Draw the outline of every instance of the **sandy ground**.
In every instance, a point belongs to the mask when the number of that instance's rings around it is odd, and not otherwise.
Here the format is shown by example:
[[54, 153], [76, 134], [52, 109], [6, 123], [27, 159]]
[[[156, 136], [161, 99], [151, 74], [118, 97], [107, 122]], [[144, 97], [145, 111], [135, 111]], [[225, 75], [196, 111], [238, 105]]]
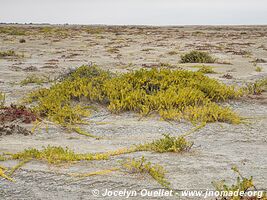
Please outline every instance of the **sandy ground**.
[[[24, 58], [0, 58], [0, 91], [7, 93], [7, 104], [20, 101], [23, 96], [34, 89], [41, 87], [35, 84], [21, 86], [17, 84], [31, 74], [44, 75], [55, 77], [65, 72], [70, 68], [75, 68], [81, 65], [94, 63], [105, 69], [113, 71], [124, 72], [140, 68], [150, 68], [157, 67], [162, 63], [174, 69], [182, 68], [192, 70], [198, 70], [191, 64], [179, 64], [180, 57], [183, 53], [193, 50], [201, 50], [208, 51], [218, 59], [217, 63], [212, 65], [217, 74], [208, 75], [228, 84], [242, 84], [256, 80], [267, 75], [267, 48], [267, 26], [216, 27], [210, 26], [188, 27], [102, 27], [66, 26], [68, 35], [38, 33], [36, 26], [24, 26], [33, 33], [20, 36], [0, 33], [0, 51], [13, 50], [20, 54], [24, 54]], [[151, 177], [117, 171], [107, 175], [97, 176], [80, 179], [70, 177], [68, 173], [76, 173], [91, 172], [118, 166], [121, 159], [132, 157], [139, 158], [143, 155], [153, 163], [158, 163], [165, 167], [168, 172], [166, 176], [175, 190], [213, 190], [212, 181], [224, 179], [232, 181], [236, 178], [230, 168], [235, 164], [245, 176], [253, 176], [255, 183], [259, 189], [267, 190], [267, 122], [266, 118], [267, 112], [266, 93], [259, 99], [246, 98], [238, 101], [227, 103], [242, 116], [250, 118], [250, 124], [231, 125], [224, 123], [217, 123], [209, 124], [188, 137], [195, 143], [192, 149], [189, 153], [177, 154], [169, 153], [163, 154], [140, 152], [118, 156], [106, 161], [83, 162], [68, 166], [60, 167], [50, 166], [44, 163], [35, 161], [26, 164], [14, 174], [15, 184], [0, 178], [0, 199], [116, 199], [125, 199], [125, 197], [96, 197], [92, 195], [92, 189], [98, 189], [101, 193], [107, 188], [113, 190], [134, 190], [139, 191], [145, 188], [149, 190], [156, 190], [161, 187]], [[143, 118], [133, 113], [125, 113], [118, 115], [111, 114], [104, 108], [100, 107], [89, 119], [90, 125], [82, 127], [92, 134], [103, 137], [100, 141], [73, 133], [68, 133], [59, 127], [50, 123], [48, 133], [44, 127], [29, 136], [16, 135], [0, 136], [0, 152], [17, 152], [29, 147], [41, 148], [48, 145], [67, 146], [80, 153], [91, 152], [103, 152], [129, 146], [158, 138], [165, 132], [177, 136], [193, 128], [190, 123], [181, 123], [161, 121], [156, 117]], [[142, 197], [138, 196], [134, 199], [178, 199], [182, 197]], [[12, 168], [18, 161], [5, 161], [0, 164]], [[226, 74], [230, 74], [234, 78], [228, 79], [222, 77]], [[262, 72], [256, 72], [256, 66], [262, 67]], [[25, 38], [26, 43], [19, 43], [20, 38]], [[30, 129], [32, 125], [25, 126]]]

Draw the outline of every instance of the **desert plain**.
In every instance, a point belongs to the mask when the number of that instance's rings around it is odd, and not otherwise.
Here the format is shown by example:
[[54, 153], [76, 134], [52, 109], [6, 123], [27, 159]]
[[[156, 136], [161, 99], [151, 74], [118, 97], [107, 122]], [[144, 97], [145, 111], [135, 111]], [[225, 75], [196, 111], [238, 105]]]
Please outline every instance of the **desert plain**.
[[[50, 87], [54, 82], [21, 84], [29, 76], [47, 77], [51, 80], [55, 80], [62, 75], [82, 65], [97, 65], [102, 69], [118, 73], [125, 73], [142, 68], [149, 69], [165, 67], [174, 70], [198, 70], [198, 66], [211, 66], [216, 73], [206, 75], [228, 85], [242, 86], [267, 77], [267, 26], [179, 26], [175, 27], [133, 26], [93, 26], [71, 25], [29, 25], [1, 24], [0, 29], [0, 51], [13, 51], [20, 56], [0, 58], [0, 91], [6, 95], [5, 105], [18, 104], [28, 93], [42, 87]], [[90, 161], [74, 163], [58, 166], [51, 165], [41, 161], [33, 160], [25, 164], [15, 171], [12, 177], [16, 182], [13, 182], [0, 178], [0, 199], [12, 200], [19, 199], [89, 199], [106, 199], [102, 197], [92, 196], [92, 190], [97, 189], [102, 193], [107, 187], [111, 190], [134, 190], [139, 191], [145, 188], [149, 190], [155, 190], [162, 187], [154, 179], [147, 175], [128, 173], [118, 170], [106, 174], [79, 178], [68, 175], [74, 173], [87, 173], [119, 167], [119, 161], [128, 158], [139, 158], [144, 156], [153, 163], [162, 165], [166, 170], [166, 177], [171, 184], [171, 188], [178, 191], [185, 190], [214, 190], [211, 182], [224, 179], [231, 183], [235, 180], [236, 176], [230, 168], [236, 165], [245, 177], [253, 176], [254, 182], [258, 189], [267, 191], [267, 100], [266, 91], [260, 95], [251, 95], [225, 103], [241, 116], [247, 119], [248, 123], [232, 124], [219, 122], [209, 123], [188, 136], [188, 140], [193, 141], [193, 145], [189, 152], [175, 153], [135, 152], [112, 157], [108, 160]], [[178, 136], [194, 129], [194, 125], [189, 122], [165, 121], [156, 115], [143, 117], [133, 112], [112, 113], [103, 106], [98, 105], [88, 118], [88, 124], [81, 127], [101, 140], [67, 131], [60, 126], [48, 121], [36, 129], [33, 134], [27, 135], [14, 133], [10, 134], [0, 133], [0, 153], [15, 153], [28, 148], [35, 148], [40, 149], [49, 145], [56, 146], [68, 147], [78, 153], [94, 153], [111, 151], [154, 140], [161, 137], [165, 133]], [[216, 62], [207, 64], [185, 63], [180, 62], [181, 56], [193, 50], [207, 52], [216, 58]], [[0, 165], [10, 168], [18, 164], [19, 160], [0, 161]], [[26, 124], [15, 121], [15, 123], [31, 131], [35, 123]], [[146, 199], [178, 199], [183, 197], [144, 197]], [[107, 197], [107, 199], [125, 199], [125, 197]], [[132, 198], [139, 199], [144, 199], [139, 196]]]

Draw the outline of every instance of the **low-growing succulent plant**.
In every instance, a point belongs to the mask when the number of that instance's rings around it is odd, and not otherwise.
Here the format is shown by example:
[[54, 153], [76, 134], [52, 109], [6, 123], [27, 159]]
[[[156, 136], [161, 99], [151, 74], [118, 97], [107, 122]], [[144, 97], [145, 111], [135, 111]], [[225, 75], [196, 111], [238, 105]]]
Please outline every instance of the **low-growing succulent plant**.
[[173, 152], [177, 153], [181, 152], [188, 151], [190, 150], [193, 144], [193, 143], [186, 140], [185, 137], [182, 136], [178, 137], [173, 137], [168, 134], [163, 134], [164, 137], [157, 140], [154, 140], [153, 142], [140, 145], [139, 144], [136, 148], [136, 150], [141, 151], [152, 151], [161, 153], [168, 152]]
[[136, 173], [147, 174], [151, 176], [153, 178], [161, 185], [164, 187], [168, 188], [170, 187], [170, 183], [167, 181], [165, 177], [166, 171], [161, 165], [157, 164], [153, 164], [145, 159], [143, 156], [141, 159], [127, 159], [126, 161], [122, 162], [122, 167], [131, 173]]
[[158, 69], [146, 70], [142, 69], [124, 74], [114, 74], [100, 69], [96, 66], [86, 67], [88, 66], [82, 66], [70, 74], [61, 81], [55, 84], [50, 89], [41, 89], [30, 94], [27, 101], [30, 102], [37, 101], [37, 105], [33, 108], [41, 116], [47, 117], [51, 120], [62, 125], [79, 123], [83, 122], [81, 117], [90, 115], [89, 110], [77, 103], [81, 98], [86, 99], [92, 103], [96, 102], [107, 106], [110, 111], [116, 113], [124, 111], [134, 111], [143, 115], [147, 115], [152, 112], [157, 112], [163, 118], [169, 120], [179, 120], [183, 119], [195, 122], [214, 122], [219, 121], [233, 123], [239, 123], [241, 118], [229, 108], [221, 106], [216, 102], [237, 98], [242, 95], [242, 90], [237, 89], [232, 86], [228, 86], [208, 77], [201, 73], [182, 70]]
[[263, 78], [263, 79], [258, 80], [253, 83], [251, 83], [247, 84], [247, 85], [244, 89], [248, 94], [257, 95], [263, 94], [262, 93], [262, 92], [267, 91], [267, 78]]
[[[254, 184], [253, 177], [247, 178], [242, 175], [236, 166], [235, 165], [232, 169], [237, 175], [236, 181], [234, 184], [230, 185], [226, 184], [225, 180], [218, 181], [212, 182], [212, 183], [216, 190], [222, 193], [222, 195], [216, 199], [227, 200], [233, 200], [252, 199], [259, 199], [266, 200], [267, 198], [266, 194], [265, 194], [261, 191], [257, 191], [257, 190]], [[254, 196], [245, 196], [247, 195], [245, 194], [252, 191], [256, 195]], [[233, 194], [229, 196], [228, 197], [229, 194]], [[226, 195], [223, 194], [226, 193]]]
[[211, 66], [203, 66], [197, 71], [205, 74], [215, 74], [216, 73]]
[[26, 41], [26, 40], [22, 38], [22, 39], [19, 40], [20, 43], [25, 43]]

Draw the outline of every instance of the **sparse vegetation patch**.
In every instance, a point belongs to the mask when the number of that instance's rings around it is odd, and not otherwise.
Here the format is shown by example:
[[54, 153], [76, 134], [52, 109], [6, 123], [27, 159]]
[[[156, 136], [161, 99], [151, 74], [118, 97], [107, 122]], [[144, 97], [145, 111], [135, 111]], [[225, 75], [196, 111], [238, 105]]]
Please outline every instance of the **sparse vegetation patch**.
[[206, 52], [196, 51], [192, 51], [190, 52], [185, 54], [181, 56], [181, 63], [213, 63], [217, 60], [214, 58]]
[[[253, 181], [253, 177], [252, 176], [249, 178], [244, 177], [237, 168], [238, 167], [232, 167], [232, 169], [237, 175], [236, 181], [235, 183], [231, 185], [227, 185], [225, 181], [225, 180], [220, 181], [216, 182], [212, 182], [216, 190], [216, 191], [223, 192], [227, 192], [227, 194], [232, 194], [232, 196], [226, 196], [222, 195], [221, 197], [218, 197], [218, 199], [225, 200], [232, 200], [251, 199], [263, 199], [263, 200], [267, 198], [265, 193], [264, 195], [262, 191], [257, 192], [256, 188]], [[248, 193], [248, 191], [254, 191], [255, 196], [246, 197], [246, 193]], [[258, 195], [261, 193], [261, 196]]]
[[10, 177], [8, 175], [7, 176], [5, 172], [7, 171], [7, 168], [0, 166], [0, 177], [1, 177], [10, 181], [14, 182], [14, 180]]
[[164, 168], [160, 165], [156, 164], [153, 164], [145, 159], [143, 156], [141, 159], [129, 159], [123, 162], [122, 164], [123, 168], [132, 173], [148, 174], [149, 175], [153, 178], [161, 185], [167, 188], [171, 187], [170, 186], [170, 183], [166, 180], [165, 176], [166, 172]]
[[14, 35], [17, 36], [26, 35], [26, 30], [25, 28], [15, 27], [0, 27], [0, 34]]
[[188, 142], [183, 136], [177, 137], [173, 137], [168, 134], [164, 134], [163, 136], [164, 136], [163, 138], [156, 140], [155, 139], [152, 143], [148, 143], [137, 146], [136, 150], [137, 149], [139, 151], [152, 151], [161, 153], [168, 152], [173, 152], [177, 153], [181, 152], [188, 151], [190, 150], [193, 144], [192, 142]]
[[203, 66], [197, 71], [205, 74], [215, 74], [216, 73], [213, 69], [213, 67], [209, 66]]
[[257, 72], [262, 72], [263, 68], [259, 66], [257, 66], [255, 70]]
[[6, 96], [3, 92], [0, 91], [0, 109], [4, 107]]
[[248, 94], [257, 95], [259, 95], [263, 93], [261, 92], [267, 91], [267, 78], [262, 79], [258, 80], [253, 83], [250, 83], [246, 85], [248, 86], [244, 89], [246, 90]]
[[88, 153], [82, 154], [76, 153], [72, 150], [68, 148], [64, 148], [59, 146], [46, 146], [48, 147], [44, 147], [40, 150], [34, 148], [30, 148], [23, 151], [15, 154], [11, 154], [11, 157], [7, 158], [9, 159], [16, 159], [25, 160], [32, 159], [44, 161], [50, 164], [59, 164], [68, 163], [85, 160], [85, 161], [98, 160], [106, 160], [110, 158], [110, 156], [114, 156], [133, 152], [133, 149], [126, 149], [128, 148], [111, 151], [110, 151], [102, 153]]
[[0, 58], [16, 57], [19, 57], [19, 55], [14, 52], [16, 51], [11, 50], [7, 50], [9, 51], [0, 51]]
[[21, 87], [22, 86], [23, 86], [34, 83], [35, 84], [42, 85], [40, 84], [51, 82], [50, 78], [48, 77], [41, 77], [34, 75], [30, 75], [28, 76], [23, 80], [20, 82]]

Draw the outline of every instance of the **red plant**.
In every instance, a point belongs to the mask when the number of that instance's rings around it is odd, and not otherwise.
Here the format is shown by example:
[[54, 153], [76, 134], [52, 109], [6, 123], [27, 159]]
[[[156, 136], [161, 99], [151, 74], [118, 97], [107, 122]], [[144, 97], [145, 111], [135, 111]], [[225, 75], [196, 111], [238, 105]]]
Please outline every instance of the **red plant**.
[[23, 106], [20, 106], [12, 105], [9, 107], [5, 107], [0, 109], [0, 122], [12, 122], [16, 120], [20, 120], [24, 123], [30, 123], [36, 120], [37, 118], [37, 117], [31, 110], [27, 109]]

